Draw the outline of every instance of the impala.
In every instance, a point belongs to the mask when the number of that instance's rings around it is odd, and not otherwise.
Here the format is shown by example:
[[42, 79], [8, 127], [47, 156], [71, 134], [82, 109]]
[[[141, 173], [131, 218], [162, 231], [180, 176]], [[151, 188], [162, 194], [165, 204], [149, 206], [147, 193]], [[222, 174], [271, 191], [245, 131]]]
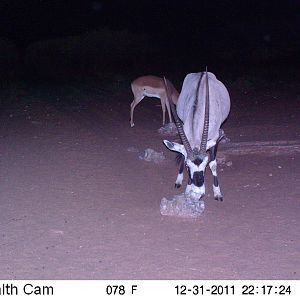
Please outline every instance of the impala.
[[[215, 199], [221, 201], [223, 200], [217, 176], [217, 164], [216, 157], [218, 144], [223, 136], [220, 128], [222, 124], [228, 116], [230, 109], [230, 98], [227, 90], [223, 83], [218, 80], [214, 74], [206, 71], [207, 72], [193, 73], [189, 74], [185, 77], [176, 108], [171, 104], [172, 113], [175, 121], [182, 144], [177, 143], [164, 140], [166, 147], [181, 154], [181, 159], [179, 172], [176, 180], [175, 187], [178, 188], [182, 185], [184, 164], [187, 169], [189, 177], [185, 193], [193, 199], [199, 200], [205, 195], [204, 175], [207, 164], [209, 166], [213, 175], [213, 190]], [[168, 81], [165, 82], [167, 93], [169, 95]]]
[[[172, 118], [170, 110], [170, 106], [166, 92], [166, 88], [165, 86], [164, 79], [159, 77], [148, 75], [150, 76], [145, 76], [139, 77], [133, 81], [132, 80], [131, 87], [134, 97], [134, 98], [131, 104], [130, 119], [130, 123], [132, 128], [134, 125], [133, 116], [134, 110], [137, 105], [145, 96], [150, 97], [155, 97], [160, 99], [161, 103], [162, 110], [163, 116], [163, 125], [165, 125], [165, 113], [167, 108], [168, 113], [170, 122], [172, 122]], [[176, 104], [179, 96], [178, 92], [172, 83], [168, 80], [167, 80], [169, 91], [169, 98], [172, 103]]]

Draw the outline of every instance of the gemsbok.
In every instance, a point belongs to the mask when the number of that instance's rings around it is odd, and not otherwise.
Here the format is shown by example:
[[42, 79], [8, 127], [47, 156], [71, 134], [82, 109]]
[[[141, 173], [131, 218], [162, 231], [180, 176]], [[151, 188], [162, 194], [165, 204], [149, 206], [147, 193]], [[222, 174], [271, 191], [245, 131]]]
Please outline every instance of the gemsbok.
[[[185, 194], [189, 197], [195, 200], [199, 200], [205, 195], [204, 173], [208, 163], [213, 176], [213, 193], [216, 200], [223, 201], [223, 199], [217, 177], [217, 164], [216, 157], [218, 144], [223, 136], [223, 131], [219, 129], [229, 114], [230, 108], [230, 98], [227, 90], [223, 83], [218, 80], [214, 74], [206, 71], [207, 72], [191, 73], [186, 76], [183, 83], [182, 90], [179, 97], [176, 108], [171, 104], [172, 112], [178, 132], [182, 142], [181, 144], [164, 140], [166, 147], [173, 151], [179, 152], [181, 155], [179, 172], [174, 186], [178, 188], [182, 185], [184, 165], [186, 166], [189, 176]], [[165, 80], [166, 89], [168, 94], [168, 87], [169, 83]]]
[[[167, 108], [168, 113], [170, 122], [172, 122], [172, 118], [170, 108], [170, 106], [166, 92], [166, 88], [165, 86], [164, 79], [159, 77], [148, 75], [150, 76], [143, 76], [138, 78], [131, 82], [131, 87], [134, 97], [134, 98], [131, 104], [130, 117], [130, 124], [132, 128], [134, 125], [133, 117], [134, 109], [141, 101], [145, 96], [150, 97], [155, 97], [160, 99], [161, 103], [162, 110], [163, 116], [163, 125], [165, 125], [165, 113]], [[167, 80], [169, 91], [169, 97], [174, 104], [176, 104], [179, 96], [178, 92], [172, 83], [168, 80]]]

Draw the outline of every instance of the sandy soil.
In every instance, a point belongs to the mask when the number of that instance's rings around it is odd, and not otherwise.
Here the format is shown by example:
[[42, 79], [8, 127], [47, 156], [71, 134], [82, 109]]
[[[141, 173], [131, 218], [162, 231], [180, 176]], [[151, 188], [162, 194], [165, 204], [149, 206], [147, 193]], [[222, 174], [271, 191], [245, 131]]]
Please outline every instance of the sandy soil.
[[[159, 208], [160, 200], [183, 191], [172, 188], [178, 171], [174, 161], [175, 155], [166, 149], [157, 130], [161, 125], [161, 112], [158, 101], [144, 100], [135, 110], [135, 128], [129, 127], [129, 105], [133, 97], [129, 91], [116, 96], [82, 95], [85, 100], [81, 105], [70, 104], [64, 99], [56, 101], [51, 93], [38, 95], [22, 95], [16, 101], [5, 104], [1, 112], [0, 177], [0, 279], [300, 279], [300, 156], [297, 145], [285, 152], [279, 151], [271, 156], [266, 152], [226, 154], [226, 161], [230, 163], [219, 166], [219, 179], [224, 198], [222, 204], [212, 199], [211, 172], [206, 173], [207, 194], [205, 200], [206, 210], [198, 220], [161, 216]], [[299, 90], [253, 91], [246, 94], [239, 90], [231, 91], [232, 103], [231, 115], [224, 128], [232, 143], [250, 142], [295, 141], [300, 140], [300, 121]], [[167, 159], [161, 164], [146, 162], [137, 158], [147, 147], [163, 153]], [[134, 146], [138, 152], [127, 151]]]

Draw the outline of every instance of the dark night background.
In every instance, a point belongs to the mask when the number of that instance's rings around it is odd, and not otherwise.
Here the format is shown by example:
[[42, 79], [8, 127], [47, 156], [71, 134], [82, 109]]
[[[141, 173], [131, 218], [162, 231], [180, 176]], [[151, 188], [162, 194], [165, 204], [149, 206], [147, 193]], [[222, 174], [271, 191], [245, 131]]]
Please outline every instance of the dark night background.
[[212, 1], [113, 1], [87, 0], [53, 1], [41, 0], [23, 1], [11, 0], [0, 2], [0, 14], [1, 20], [0, 35], [2, 51], [0, 62], [2, 71], [26, 73], [26, 77], [52, 78], [49, 73], [80, 73], [91, 74], [107, 72], [126, 74], [130, 76], [139, 75], [146, 72], [172, 74], [176, 73], [182, 77], [185, 73], [202, 70], [207, 64], [209, 68], [236, 74], [261, 73], [262, 76], [275, 76], [276, 70], [285, 72], [290, 77], [290, 68], [295, 68], [300, 48], [299, 32], [300, 28], [300, 6], [298, 1], [238, 1], [234, 0]]
[[[0, 0], [0, 224], [1, 232], [0, 255], [0, 279], [187, 279], [222, 279], [299, 280], [300, 226], [300, 36], [300, 0], [274, 0], [139, 1], [113, 0]], [[204, 71], [206, 66], [228, 89], [231, 102], [230, 115], [222, 126], [227, 137], [218, 149], [218, 173], [225, 202], [213, 201], [213, 177], [210, 171], [206, 171], [205, 213], [196, 220], [181, 220], [174, 216], [161, 216], [160, 199], [174, 199], [174, 195], [183, 193], [188, 181], [185, 173], [182, 188], [174, 190], [174, 183], [178, 169], [175, 165], [176, 154], [164, 147], [162, 140], [179, 141], [179, 136], [171, 136], [168, 123], [166, 135], [157, 132], [162, 125], [162, 107], [157, 99], [147, 97], [134, 110], [134, 128], [130, 126], [130, 105], [134, 100], [130, 84], [135, 78], [145, 75], [166, 76], [179, 91], [187, 73]], [[154, 162], [145, 157], [149, 148], [154, 151]]]

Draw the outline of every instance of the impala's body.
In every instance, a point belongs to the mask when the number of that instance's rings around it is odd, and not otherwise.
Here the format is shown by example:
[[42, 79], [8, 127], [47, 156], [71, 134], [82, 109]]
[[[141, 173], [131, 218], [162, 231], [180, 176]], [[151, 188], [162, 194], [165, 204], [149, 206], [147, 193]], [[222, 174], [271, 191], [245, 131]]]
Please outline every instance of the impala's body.
[[[131, 87], [134, 97], [134, 98], [131, 104], [130, 119], [131, 117], [130, 123], [132, 128], [134, 125], [133, 117], [134, 109], [136, 106], [145, 96], [150, 97], [155, 97], [160, 99], [162, 108], [163, 116], [163, 126], [165, 123], [165, 113], [167, 108], [168, 113], [170, 122], [172, 122], [172, 118], [170, 110], [170, 107], [166, 92], [166, 88], [164, 83], [164, 79], [159, 77], [148, 75], [150, 76], [143, 76], [136, 79], [131, 83]], [[170, 93], [170, 98], [173, 103], [176, 104], [179, 96], [179, 94], [173, 85], [168, 79], [168, 85]]]
[[[226, 87], [216, 77], [213, 73], [207, 72], [201, 72], [199, 73], [192, 73], [187, 75], [184, 80], [182, 90], [179, 97], [176, 110], [172, 107], [175, 123], [178, 129], [183, 145], [177, 143], [173, 143], [165, 140], [164, 143], [170, 150], [180, 152], [183, 158], [175, 185], [176, 188], [182, 185], [184, 164], [186, 165], [189, 175], [189, 179], [186, 191], [193, 198], [199, 199], [205, 194], [204, 173], [208, 163], [214, 177], [214, 182], [213, 187], [215, 199], [222, 201], [222, 196], [218, 182], [216, 155], [218, 143], [222, 137], [220, 127], [227, 117], [230, 110], [230, 98]], [[168, 89], [167, 81], [166, 85]]]

